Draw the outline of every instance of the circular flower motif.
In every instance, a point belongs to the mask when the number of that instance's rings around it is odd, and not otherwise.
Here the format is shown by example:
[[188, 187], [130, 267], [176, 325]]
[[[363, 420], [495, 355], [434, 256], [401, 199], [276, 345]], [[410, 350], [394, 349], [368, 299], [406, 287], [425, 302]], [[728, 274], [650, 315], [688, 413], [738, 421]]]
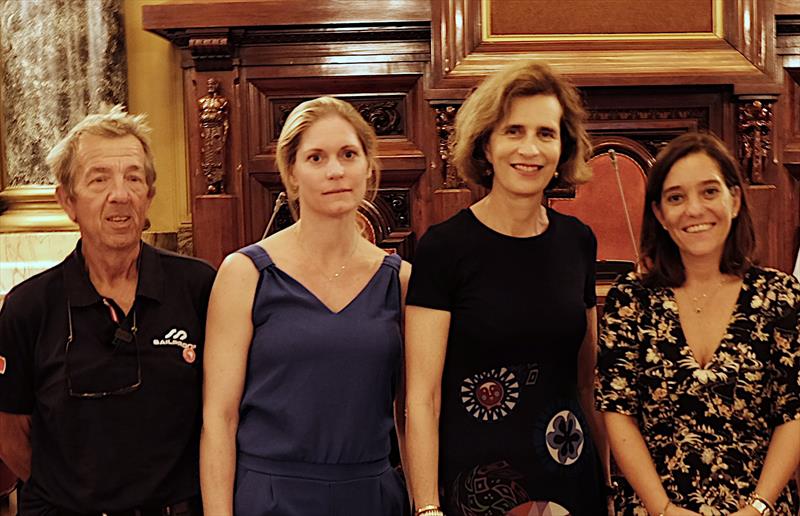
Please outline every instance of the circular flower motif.
[[548, 451], [552, 458], [561, 465], [570, 465], [576, 462], [580, 456], [584, 445], [584, 436], [582, 428], [576, 416], [570, 410], [563, 410], [555, 415], [548, 424], [546, 431], [546, 440]]
[[481, 421], [497, 421], [503, 418], [513, 410], [519, 397], [519, 384], [514, 373], [506, 368], [502, 368], [478, 373], [464, 380], [461, 386], [461, 398], [465, 408], [469, 414]]

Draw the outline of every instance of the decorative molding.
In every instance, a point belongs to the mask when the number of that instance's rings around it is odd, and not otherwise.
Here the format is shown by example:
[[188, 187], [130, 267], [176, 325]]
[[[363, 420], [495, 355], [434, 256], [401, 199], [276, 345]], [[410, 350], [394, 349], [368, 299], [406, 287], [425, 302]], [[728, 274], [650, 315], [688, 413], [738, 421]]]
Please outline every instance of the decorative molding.
[[454, 130], [455, 117], [460, 106], [452, 104], [434, 106], [436, 129], [438, 137], [438, 151], [441, 162], [443, 185], [443, 189], [460, 189], [466, 187], [466, 182], [459, 176], [455, 167], [451, 165], [452, 157], [452, 137]]
[[[213, 33], [205, 33], [199, 29], [184, 28], [166, 29], [147, 29], [164, 37], [180, 48], [188, 48], [201, 59], [216, 58], [230, 60], [233, 56], [233, 48], [243, 46], [256, 46], [313, 43], [417, 41], [430, 41], [431, 35], [430, 22], [409, 22], [396, 24], [342, 26], [334, 28], [328, 27], [310, 27], [299, 29], [257, 27], [245, 27], [217, 30]], [[198, 49], [192, 51], [193, 46]]]
[[765, 184], [764, 172], [769, 154], [772, 148], [773, 110], [774, 98], [756, 98], [743, 96], [739, 98], [739, 103], [737, 107], [737, 138], [738, 156], [746, 177], [751, 184]]
[[[404, 96], [398, 95], [387, 96], [383, 95], [371, 97], [339, 95], [337, 97], [350, 103], [374, 129], [378, 137], [405, 136], [405, 101]], [[283, 98], [272, 103], [272, 117], [274, 121], [273, 140], [277, 140], [288, 116], [295, 107], [310, 98], [301, 98], [287, 99]]]
[[534, 38], [511, 41], [492, 41], [484, 37], [483, 7], [481, 0], [431, 0], [432, 28], [432, 42], [431, 85], [427, 93], [428, 99], [464, 98], [477, 82], [511, 62], [530, 60], [546, 62], [578, 86], [621, 86], [695, 84], [732, 84], [735, 91], [772, 93], [776, 85], [774, 58], [771, 48], [774, 38], [773, 0], [721, 0], [715, 19], [719, 19], [723, 26], [715, 29], [713, 34], [680, 34], [664, 37], [657, 33], [635, 34], [630, 37], [607, 37], [602, 34], [594, 35], [592, 41], [575, 41], [574, 35], [568, 34], [543, 41]]
[[0, 193], [7, 209], [0, 217], [0, 233], [29, 232], [69, 231], [77, 231], [78, 227], [68, 216], [57, 202], [54, 194], [56, 185], [25, 185], [9, 187]]
[[189, 37], [186, 46], [190, 52], [196, 68], [199, 71], [212, 71], [231, 70], [233, 67], [234, 47], [231, 40], [228, 36], [201, 36]]
[[678, 107], [674, 108], [614, 109], [593, 109], [589, 110], [588, 117], [588, 121], [635, 121], [658, 120], [696, 120], [698, 123], [698, 129], [707, 130], [709, 126], [709, 109], [704, 107], [691, 108]]
[[219, 80], [213, 77], [207, 80], [208, 94], [197, 100], [198, 107], [201, 148], [201, 170], [207, 181], [207, 194], [225, 194], [225, 178], [226, 150], [227, 138], [229, 130], [229, 100], [219, 93], [220, 85]]

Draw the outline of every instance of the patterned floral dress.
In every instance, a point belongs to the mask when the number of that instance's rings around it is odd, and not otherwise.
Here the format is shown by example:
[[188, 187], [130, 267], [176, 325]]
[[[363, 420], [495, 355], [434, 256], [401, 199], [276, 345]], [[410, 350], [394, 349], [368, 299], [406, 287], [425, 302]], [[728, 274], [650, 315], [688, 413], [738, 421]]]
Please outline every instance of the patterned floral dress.
[[[787, 422], [800, 419], [800, 347], [798, 343], [797, 311], [800, 304], [800, 285], [793, 277], [775, 270], [753, 267], [745, 274], [733, 315], [719, 346], [706, 368], [701, 368], [693, 356], [680, 325], [678, 307], [671, 288], [645, 288], [633, 272], [617, 283], [607, 295], [600, 337], [596, 399], [598, 409], [634, 416], [668, 494], [673, 502], [704, 515], [723, 515], [735, 512], [754, 490], [765, 458], [773, 428]], [[622, 505], [624, 515], [648, 515], [642, 503], [630, 487], [624, 486]], [[787, 487], [776, 502], [778, 515], [796, 515], [798, 508], [797, 494]]]

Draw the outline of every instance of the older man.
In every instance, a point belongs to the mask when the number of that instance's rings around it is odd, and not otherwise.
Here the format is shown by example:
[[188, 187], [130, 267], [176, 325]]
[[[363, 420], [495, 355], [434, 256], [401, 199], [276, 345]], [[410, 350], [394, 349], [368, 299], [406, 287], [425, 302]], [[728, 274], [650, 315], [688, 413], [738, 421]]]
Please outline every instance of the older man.
[[198, 476], [198, 439], [201, 410], [201, 372], [200, 359], [207, 302], [214, 276], [213, 268], [203, 262], [156, 249], [140, 241], [153, 195], [155, 175], [147, 128], [142, 117], [127, 114], [120, 105], [105, 113], [85, 117], [51, 152], [47, 160], [57, 179], [56, 199], [80, 229], [81, 238], [75, 250], [62, 263], [21, 283], [8, 293], [0, 317], [0, 457], [26, 482], [19, 497], [21, 515], [200, 515]]

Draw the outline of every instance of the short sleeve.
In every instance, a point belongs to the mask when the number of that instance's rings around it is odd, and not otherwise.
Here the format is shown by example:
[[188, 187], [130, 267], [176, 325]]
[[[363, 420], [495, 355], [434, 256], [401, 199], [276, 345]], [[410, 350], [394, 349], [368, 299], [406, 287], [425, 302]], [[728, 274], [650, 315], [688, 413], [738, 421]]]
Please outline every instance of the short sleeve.
[[26, 317], [19, 311], [20, 307], [13, 290], [6, 298], [3, 306], [0, 310], [0, 411], [17, 414], [29, 414], [33, 411], [34, 399], [33, 368], [33, 343], [36, 337], [33, 333], [33, 325], [27, 322], [30, 317]]
[[454, 303], [455, 286], [454, 275], [456, 269], [453, 256], [453, 249], [449, 249], [442, 234], [433, 228], [426, 233], [420, 240], [414, 258], [407, 295], [406, 304], [416, 306], [448, 311], [452, 311]]
[[599, 336], [599, 347], [595, 391], [596, 409], [605, 412], [615, 412], [627, 415], [635, 415], [639, 413], [640, 405], [637, 384], [640, 347], [638, 338], [640, 306], [629, 276], [611, 288], [606, 298]]
[[584, 303], [587, 309], [595, 307], [597, 302], [596, 293], [596, 268], [597, 246], [597, 240], [591, 229], [587, 225], [587, 230], [588, 234], [587, 239], [587, 260], [588, 260], [585, 277]]
[[773, 330], [773, 343], [771, 347], [771, 367], [774, 378], [771, 397], [773, 405], [771, 427], [795, 420], [800, 420], [800, 318], [798, 314], [800, 306], [800, 283], [793, 277], [787, 275], [788, 283], [785, 294], [779, 294], [778, 297], [794, 300], [788, 313], [778, 322]]

